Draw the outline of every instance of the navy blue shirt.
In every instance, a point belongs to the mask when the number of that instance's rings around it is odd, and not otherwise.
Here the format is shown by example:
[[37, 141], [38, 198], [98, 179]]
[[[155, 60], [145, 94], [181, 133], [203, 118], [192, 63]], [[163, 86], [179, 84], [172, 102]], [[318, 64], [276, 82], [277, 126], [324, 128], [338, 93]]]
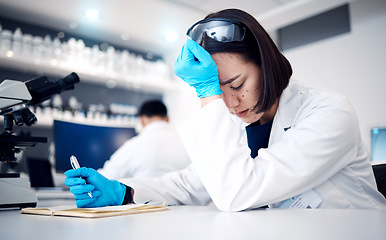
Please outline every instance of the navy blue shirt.
[[272, 120], [260, 126], [258, 122], [256, 122], [251, 124], [246, 127], [248, 146], [251, 150], [251, 157], [254, 158], [258, 155], [258, 150], [261, 148], [267, 148], [269, 140], [271, 128], [272, 126], [273, 120]]

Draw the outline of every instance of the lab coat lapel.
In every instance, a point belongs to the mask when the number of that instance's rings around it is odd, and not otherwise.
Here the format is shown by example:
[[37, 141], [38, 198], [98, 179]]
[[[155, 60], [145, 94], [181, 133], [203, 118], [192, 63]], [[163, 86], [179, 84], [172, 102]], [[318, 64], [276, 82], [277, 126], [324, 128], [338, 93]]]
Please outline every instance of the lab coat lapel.
[[299, 86], [291, 81], [287, 88], [283, 92], [280, 98], [278, 108], [274, 118], [272, 129], [270, 135], [269, 142], [269, 146], [281, 139], [283, 134], [292, 127], [297, 111], [301, 106]]

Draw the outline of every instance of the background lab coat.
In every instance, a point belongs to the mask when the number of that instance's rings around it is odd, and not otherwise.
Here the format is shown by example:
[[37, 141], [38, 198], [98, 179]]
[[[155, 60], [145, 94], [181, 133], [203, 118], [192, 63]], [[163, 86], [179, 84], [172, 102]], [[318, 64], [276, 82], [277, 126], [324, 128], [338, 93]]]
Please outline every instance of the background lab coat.
[[144, 127], [140, 134], [128, 140], [111, 156], [110, 160], [105, 162], [103, 168], [98, 170], [102, 174], [108, 178], [113, 179], [117, 179], [131, 177], [158, 177], [168, 172], [181, 170], [187, 166], [190, 162], [189, 157], [176, 130], [169, 124], [165, 121], [154, 121]]
[[268, 148], [259, 150], [258, 157], [252, 159], [247, 145], [245, 128], [231, 116], [222, 99], [215, 100], [203, 108], [182, 127], [180, 132], [192, 162], [192, 166], [179, 172], [167, 174], [163, 178], [146, 180], [127, 179], [123, 182], [135, 189], [134, 200], [139, 203], [148, 200], [165, 201], [170, 204], [207, 204], [211, 199], [220, 210], [229, 211], [237, 211], [270, 204], [273, 208], [279, 202], [312, 189], [324, 200], [318, 208], [386, 208], [386, 200], [377, 190], [369, 158], [363, 147], [356, 115], [350, 103], [343, 97], [324, 89], [309, 88], [292, 81], [283, 93], [273, 123]]

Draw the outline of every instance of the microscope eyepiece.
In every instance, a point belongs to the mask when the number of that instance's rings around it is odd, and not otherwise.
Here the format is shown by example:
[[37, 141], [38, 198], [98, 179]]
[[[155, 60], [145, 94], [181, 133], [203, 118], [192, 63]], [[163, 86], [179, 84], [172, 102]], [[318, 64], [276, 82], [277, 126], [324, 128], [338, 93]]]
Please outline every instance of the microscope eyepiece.
[[48, 80], [45, 76], [40, 77], [26, 81], [25, 84], [27, 86], [28, 90], [32, 97], [29, 103], [33, 105], [40, 103], [48, 99], [54, 95], [62, 92], [66, 90], [74, 89], [74, 84], [79, 82], [79, 78], [77, 74], [73, 72], [65, 77], [57, 80], [53, 82]]
[[72, 73], [61, 79], [58, 79], [57, 82], [60, 86], [62, 90], [62, 91], [67, 90], [74, 89], [74, 84], [78, 82], [79, 82], [79, 78], [77, 74], [73, 72], [74, 73]]

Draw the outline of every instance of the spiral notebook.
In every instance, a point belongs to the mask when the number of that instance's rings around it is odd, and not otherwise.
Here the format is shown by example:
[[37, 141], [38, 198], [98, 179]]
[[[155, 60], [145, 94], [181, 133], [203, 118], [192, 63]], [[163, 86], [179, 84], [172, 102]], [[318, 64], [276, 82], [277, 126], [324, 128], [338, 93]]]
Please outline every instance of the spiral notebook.
[[47, 208], [24, 208], [19, 211], [23, 214], [35, 214], [39, 215], [62, 216], [72, 217], [87, 218], [96, 218], [116, 216], [154, 212], [165, 211], [170, 209], [163, 205], [133, 204], [127, 204], [129, 205], [115, 206], [111, 206], [95, 208], [77, 208], [73, 205], [69, 205], [59, 206]]

